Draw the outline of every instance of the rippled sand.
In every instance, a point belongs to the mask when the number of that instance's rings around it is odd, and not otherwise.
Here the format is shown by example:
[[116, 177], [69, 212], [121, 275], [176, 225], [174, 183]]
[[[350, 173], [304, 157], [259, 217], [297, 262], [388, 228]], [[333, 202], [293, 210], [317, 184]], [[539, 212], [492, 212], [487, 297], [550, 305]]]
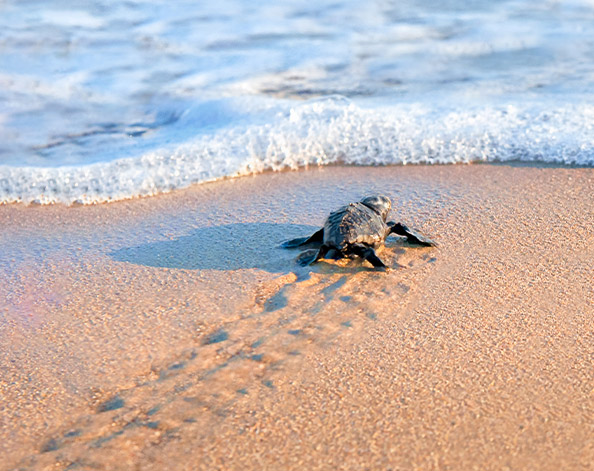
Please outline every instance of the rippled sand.
[[[0, 269], [4, 281], [0, 286], [0, 469], [107, 469], [111, 470], [286, 469], [586, 469], [593, 463], [594, 361], [594, 170], [474, 165], [441, 167], [327, 168], [256, 176], [198, 186], [168, 195], [90, 207], [0, 207]], [[372, 193], [385, 193], [395, 201], [392, 219], [409, 224], [438, 241], [440, 248], [418, 248], [392, 237], [380, 255], [393, 269], [383, 274], [360, 262], [323, 262], [312, 268], [298, 268], [293, 261], [299, 252], [278, 249], [278, 242], [316, 231], [330, 210]]]

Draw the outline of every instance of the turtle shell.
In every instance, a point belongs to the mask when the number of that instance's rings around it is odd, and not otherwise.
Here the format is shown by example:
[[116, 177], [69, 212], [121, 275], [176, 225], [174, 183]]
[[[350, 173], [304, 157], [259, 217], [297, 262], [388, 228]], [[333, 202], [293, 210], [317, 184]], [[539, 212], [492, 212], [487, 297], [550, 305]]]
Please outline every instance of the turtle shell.
[[388, 227], [382, 216], [377, 212], [361, 202], [356, 202], [343, 207], [331, 213], [324, 224], [324, 244], [331, 248], [342, 250], [353, 244], [362, 244], [374, 247], [381, 245], [384, 241], [389, 231]]

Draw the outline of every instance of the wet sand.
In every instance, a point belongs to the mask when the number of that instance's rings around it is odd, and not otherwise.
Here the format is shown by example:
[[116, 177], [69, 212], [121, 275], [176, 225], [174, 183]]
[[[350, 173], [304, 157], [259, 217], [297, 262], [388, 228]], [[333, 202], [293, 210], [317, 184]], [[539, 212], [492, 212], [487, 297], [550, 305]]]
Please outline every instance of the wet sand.
[[[0, 469], [51, 470], [335, 469], [412, 470], [590, 469], [594, 460], [594, 170], [586, 169], [473, 165], [455, 166], [368, 168], [334, 167], [255, 176], [203, 185], [157, 197], [89, 207], [0, 207], [0, 319]], [[314, 232], [330, 210], [371, 193], [385, 193], [395, 201], [391, 219], [409, 224], [439, 241], [439, 248], [418, 248], [392, 237], [380, 255], [393, 269], [380, 274], [363, 262], [325, 262], [303, 270], [293, 263], [298, 253], [277, 248], [280, 241]]]

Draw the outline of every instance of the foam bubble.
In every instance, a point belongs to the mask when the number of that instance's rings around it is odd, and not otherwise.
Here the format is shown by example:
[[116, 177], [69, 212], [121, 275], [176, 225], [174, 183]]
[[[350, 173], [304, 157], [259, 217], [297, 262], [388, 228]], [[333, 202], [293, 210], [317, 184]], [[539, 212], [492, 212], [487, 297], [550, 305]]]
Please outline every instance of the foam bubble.
[[161, 148], [134, 158], [128, 158], [82, 166], [48, 168], [0, 166], [0, 202], [90, 204], [158, 194], [202, 182], [272, 170], [295, 169], [315, 165], [341, 164], [350, 165], [449, 164], [482, 161], [490, 162], [514, 160], [572, 165], [594, 165], [594, 105], [574, 105], [554, 108], [547, 105], [517, 106], [450, 109], [437, 109], [415, 104], [367, 108], [360, 107], [339, 96], [266, 110], [271, 116], [260, 116], [205, 134], [179, 145]]

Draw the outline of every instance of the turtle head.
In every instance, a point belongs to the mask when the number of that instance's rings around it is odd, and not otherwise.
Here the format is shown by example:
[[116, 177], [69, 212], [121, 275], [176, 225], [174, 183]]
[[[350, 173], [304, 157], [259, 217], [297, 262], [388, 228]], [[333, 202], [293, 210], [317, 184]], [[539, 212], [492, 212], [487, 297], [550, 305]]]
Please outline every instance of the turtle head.
[[367, 197], [361, 200], [361, 203], [375, 211], [381, 215], [384, 221], [386, 220], [389, 212], [391, 208], [391, 201], [388, 197], [381, 195]]

